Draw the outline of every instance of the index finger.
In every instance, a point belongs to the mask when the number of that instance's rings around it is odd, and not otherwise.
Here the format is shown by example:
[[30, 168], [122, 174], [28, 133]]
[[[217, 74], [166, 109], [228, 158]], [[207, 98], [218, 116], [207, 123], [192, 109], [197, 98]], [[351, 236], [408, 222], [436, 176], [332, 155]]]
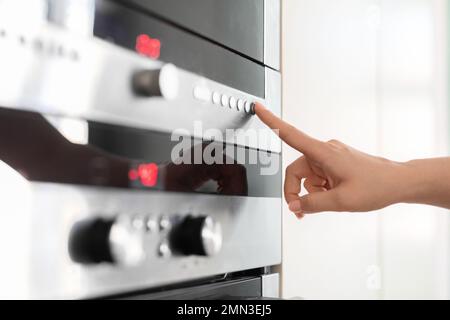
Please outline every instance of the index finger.
[[259, 103], [255, 103], [255, 112], [261, 121], [273, 130], [279, 132], [279, 136], [282, 140], [295, 149], [308, 156], [315, 158], [320, 158], [323, 150], [323, 142], [322, 142], [311, 137], [276, 116], [261, 104]]

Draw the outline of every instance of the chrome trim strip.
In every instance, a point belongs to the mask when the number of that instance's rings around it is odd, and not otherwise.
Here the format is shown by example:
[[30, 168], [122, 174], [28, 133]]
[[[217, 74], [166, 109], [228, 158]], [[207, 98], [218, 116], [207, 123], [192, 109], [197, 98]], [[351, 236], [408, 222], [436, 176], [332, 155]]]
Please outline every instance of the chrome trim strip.
[[[282, 104], [281, 97], [282, 91], [281, 82], [282, 80], [281, 73], [270, 68], [266, 68], [265, 74], [266, 80], [266, 100], [261, 102], [277, 116], [281, 117], [281, 112]], [[272, 139], [270, 139], [270, 146], [268, 146], [268, 149], [276, 152], [281, 152], [282, 143], [280, 139], [272, 133]], [[258, 124], [261, 125], [261, 130], [266, 127], [258, 118]]]
[[278, 273], [272, 273], [274, 274], [269, 274], [261, 276], [262, 286], [262, 297], [269, 298], [280, 298], [280, 277]]
[[276, 70], [281, 70], [281, 0], [264, 0], [264, 63], [268, 66]]

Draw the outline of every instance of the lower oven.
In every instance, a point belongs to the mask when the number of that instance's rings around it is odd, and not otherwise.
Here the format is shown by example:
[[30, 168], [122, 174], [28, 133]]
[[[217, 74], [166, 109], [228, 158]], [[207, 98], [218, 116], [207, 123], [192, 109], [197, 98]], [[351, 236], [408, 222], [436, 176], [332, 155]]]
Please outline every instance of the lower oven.
[[[278, 283], [270, 268], [281, 262], [280, 173], [262, 176], [260, 164], [250, 161], [269, 154], [264, 151], [189, 137], [173, 140], [169, 134], [147, 130], [55, 116], [46, 116], [33, 112], [0, 108], [0, 193], [2, 197], [0, 223], [2, 262], [0, 277], [0, 296], [7, 298], [94, 298], [119, 296], [164, 298], [263, 297], [265, 288], [268, 296], [274, 296], [276, 285], [263, 283]], [[224, 160], [223, 164], [194, 163], [196, 152], [205, 152], [207, 148], [215, 149], [215, 158]], [[176, 155], [192, 162], [178, 164], [172, 153], [183, 140], [187, 149]], [[269, 156], [274, 163], [280, 163], [280, 155], [275, 153]]]

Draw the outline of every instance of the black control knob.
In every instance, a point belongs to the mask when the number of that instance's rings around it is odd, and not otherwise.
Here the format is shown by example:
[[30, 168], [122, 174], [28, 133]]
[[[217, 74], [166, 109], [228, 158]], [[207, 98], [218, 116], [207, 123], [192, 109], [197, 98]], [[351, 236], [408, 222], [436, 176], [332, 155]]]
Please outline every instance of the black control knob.
[[131, 266], [139, 264], [145, 258], [145, 253], [143, 245], [143, 235], [141, 231], [133, 228], [130, 220], [126, 216], [112, 219], [95, 218], [78, 222], [72, 228], [69, 237], [69, 252], [71, 259], [75, 262], [85, 264], [112, 263], [122, 265]]
[[173, 100], [177, 97], [179, 88], [178, 70], [173, 64], [166, 64], [160, 69], [138, 71], [133, 75], [132, 84], [135, 94], [147, 97], [163, 97], [169, 100]]
[[170, 244], [173, 251], [184, 255], [188, 255], [211, 256], [217, 254], [220, 250], [222, 246], [222, 234], [221, 225], [212, 218], [208, 216], [202, 216], [198, 217], [188, 216], [182, 222], [175, 226], [173, 228], [170, 235]]

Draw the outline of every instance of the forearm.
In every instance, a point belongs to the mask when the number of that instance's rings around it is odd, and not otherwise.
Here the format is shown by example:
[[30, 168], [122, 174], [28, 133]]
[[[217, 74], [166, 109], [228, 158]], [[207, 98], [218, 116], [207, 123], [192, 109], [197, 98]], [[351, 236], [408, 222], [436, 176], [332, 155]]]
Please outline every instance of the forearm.
[[437, 158], [431, 159], [414, 160], [403, 163], [399, 166], [398, 172], [399, 190], [399, 202], [410, 203], [427, 204], [446, 208], [450, 208], [450, 158]]

